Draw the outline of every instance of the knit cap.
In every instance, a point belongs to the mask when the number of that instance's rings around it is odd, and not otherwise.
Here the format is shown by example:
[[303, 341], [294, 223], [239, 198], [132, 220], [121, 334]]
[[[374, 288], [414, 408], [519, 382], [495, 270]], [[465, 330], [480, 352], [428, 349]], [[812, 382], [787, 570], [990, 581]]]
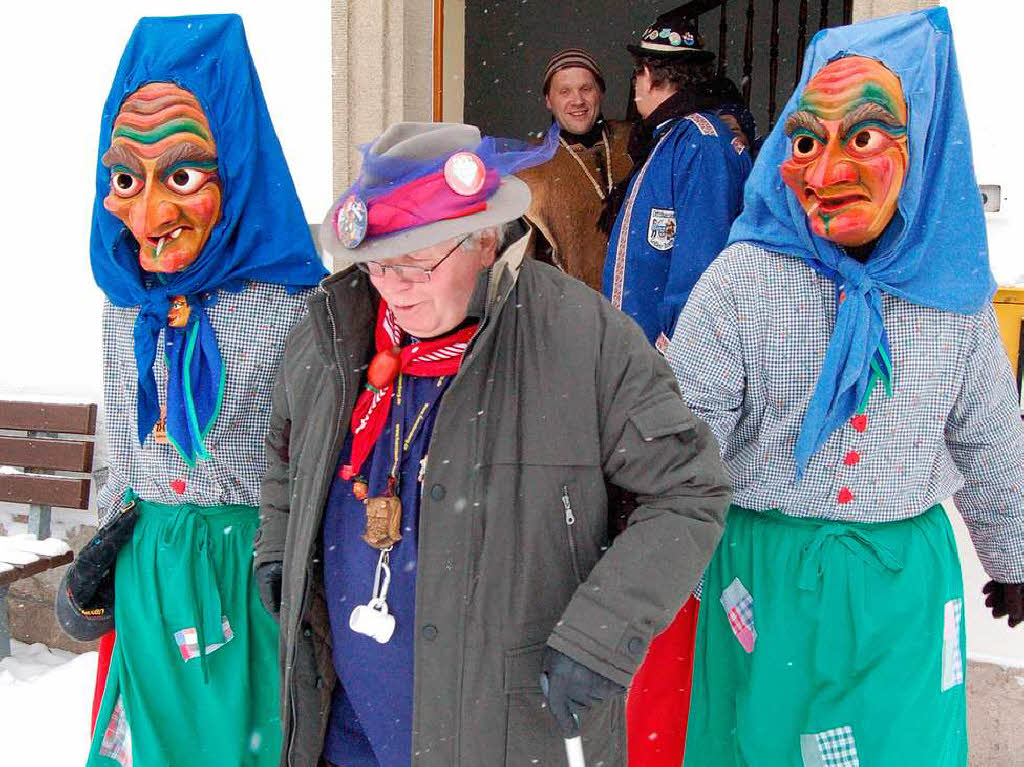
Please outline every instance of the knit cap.
[[597, 80], [602, 92], [606, 90], [603, 74], [595, 58], [587, 50], [580, 48], [568, 48], [558, 52], [549, 60], [545, 72], [543, 88], [544, 95], [548, 94], [551, 81], [555, 73], [562, 69], [573, 67], [580, 67], [589, 70]]

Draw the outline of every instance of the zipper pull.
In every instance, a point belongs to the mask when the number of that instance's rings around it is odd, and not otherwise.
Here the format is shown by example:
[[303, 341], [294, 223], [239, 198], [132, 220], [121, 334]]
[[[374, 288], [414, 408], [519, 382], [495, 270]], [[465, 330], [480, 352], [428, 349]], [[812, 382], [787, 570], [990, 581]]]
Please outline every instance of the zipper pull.
[[565, 515], [565, 521], [567, 525], [572, 525], [575, 521], [575, 517], [572, 509], [567, 487], [563, 485], [562, 490], [562, 499]]

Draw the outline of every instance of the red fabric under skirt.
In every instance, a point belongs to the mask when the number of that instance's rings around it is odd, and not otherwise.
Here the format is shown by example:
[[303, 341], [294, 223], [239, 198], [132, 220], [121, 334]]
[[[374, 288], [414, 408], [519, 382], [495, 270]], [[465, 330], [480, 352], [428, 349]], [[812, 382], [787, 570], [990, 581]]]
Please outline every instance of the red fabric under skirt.
[[683, 759], [692, 684], [693, 661], [699, 602], [691, 596], [666, 630], [654, 638], [645, 659], [639, 669], [628, 692], [626, 712], [627, 725], [628, 764], [640, 767], [680, 767]]
[[94, 730], [97, 716], [105, 686], [115, 639], [115, 631], [110, 631], [99, 639], [97, 671], [91, 719], [91, 730]]

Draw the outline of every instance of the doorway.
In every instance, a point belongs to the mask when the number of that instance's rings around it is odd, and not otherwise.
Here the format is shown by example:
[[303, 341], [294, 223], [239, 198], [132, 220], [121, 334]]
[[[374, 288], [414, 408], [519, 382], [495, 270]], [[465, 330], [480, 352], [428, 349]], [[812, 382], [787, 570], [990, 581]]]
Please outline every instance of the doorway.
[[[624, 47], [634, 41], [657, 16], [675, 7], [671, 0], [573, 0], [563, 3], [549, 3], [544, 0], [444, 0], [444, 14], [452, 23], [444, 27], [441, 70], [446, 73], [435, 78], [436, 103], [441, 102], [440, 89], [461, 88], [461, 94], [445, 93], [443, 117], [478, 125], [486, 134], [524, 137], [544, 132], [551, 119], [544, 105], [541, 81], [549, 56], [563, 48], [577, 46], [591, 50], [602, 67], [608, 87], [603, 112], [608, 119], [625, 119], [630, 102], [632, 58]], [[719, 70], [735, 82], [746, 97], [757, 122], [758, 134], [766, 133], [795, 87], [807, 42], [820, 28], [850, 23], [853, 0], [696, 0], [683, 4], [696, 19], [708, 49], [716, 53]], [[461, 105], [461, 115], [447, 104]]]

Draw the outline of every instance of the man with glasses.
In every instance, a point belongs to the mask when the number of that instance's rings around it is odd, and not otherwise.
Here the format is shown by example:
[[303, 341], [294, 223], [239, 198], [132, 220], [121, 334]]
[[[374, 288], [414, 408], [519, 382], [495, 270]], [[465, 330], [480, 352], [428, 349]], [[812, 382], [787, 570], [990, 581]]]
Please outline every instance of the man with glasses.
[[[581, 734], [588, 764], [625, 764], [623, 692], [655, 633], [664, 628], [695, 584], [718, 539], [728, 495], [716, 446], [684, 406], [667, 366], [632, 323], [582, 284], [548, 265], [523, 257], [527, 236], [519, 219], [530, 203], [528, 187], [511, 173], [549, 158], [553, 147], [528, 148], [484, 137], [468, 125], [403, 123], [391, 127], [369, 147], [358, 182], [330, 210], [321, 229], [321, 242], [342, 270], [322, 283], [306, 320], [290, 338], [277, 381], [256, 557], [268, 607], [281, 610], [284, 764], [357, 766], [561, 764], [565, 738]], [[608, 546], [606, 480], [642, 495], [631, 525]]]

